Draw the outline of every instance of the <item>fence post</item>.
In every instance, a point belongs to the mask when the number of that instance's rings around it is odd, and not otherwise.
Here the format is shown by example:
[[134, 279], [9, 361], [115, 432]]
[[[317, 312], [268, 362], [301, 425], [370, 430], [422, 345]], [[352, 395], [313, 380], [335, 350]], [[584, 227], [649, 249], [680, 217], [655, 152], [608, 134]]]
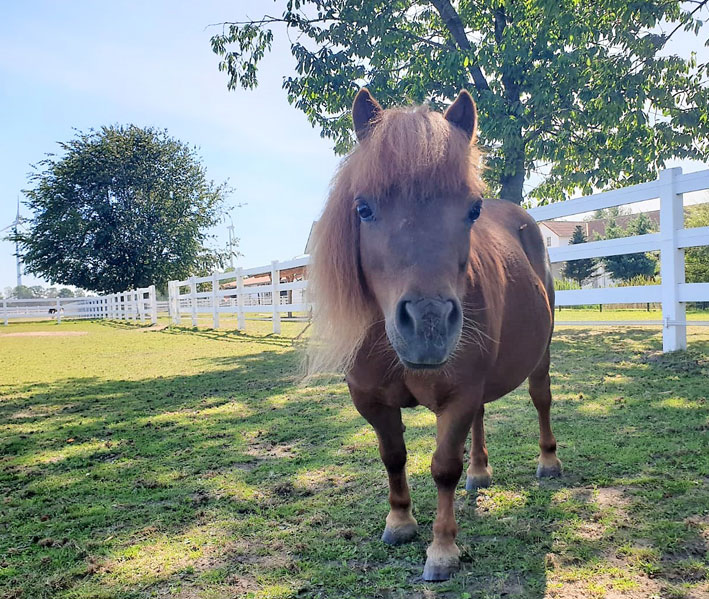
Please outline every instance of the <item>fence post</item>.
[[219, 281], [218, 274], [215, 270], [212, 275], [212, 296], [213, 318], [213, 328], [216, 329], [220, 327], [219, 318], [219, 307], [220, 301], [219, 290], [220, 286]]
[[244, 302], [243, 291], [244, 293], [243, 274], [243, 268], [239, 267], [236, 272], [237, 282], [237, 326], [238, 330], [245, 330], [245, 325]]
[[659, 179], [662, 185], [660, 195], [660, 236], [661, 240], [660, 263], [663, 327], [663, 352], [686, 349], [686, 315], [685, 304], [679, 301], [679, 285], [685, 282], [685, 271], [684, 250], [677, 247], [678, 233], [684, 226], [683, 195], [676, 193], [676, 180], [683, 170], [678, 167], [660, 171]]
[[149, 291], [149, 302], [151, 323], [154, 325], [158, 323], [157, 309], [157, 305], [156, 292], [155, 285], [150, 285], [148, 289]]
[[278, 266], [278, 261], [275, 260], [271, 262], [272, 267], [271, 272], [272, 294], [272, 309], [273, 331], [276, 335], [281, 333], [280, 309], [280, 293], [279, 289], [280, 279], [280, 274]]
[[7, 326], [9, 321], [9, 316], [7, 304], [7, 299], [3, 297], [3, 307], [4, 321], [4, 325]]
[[196, 286], [195, 277], [191, 276], [189, 280], [190, 286], [191, 310], [192, 326], [197, 328], [197, 309]]
[[176, 308], [175, 312], [176, 318], [176, 324], [179, 325], [181, 324], [181, 307], [180, 290], [180, 286], [179, 282], [174, 282], [175, 298], [175, 304]]
[[57, 297], [56, 302], [56, 306], [57, 324], [61, 323], [61, 306], [60, 299], [61, 298]]
[[168, 316], [170, 324], [175, 324], [175, 320], [173, 302], [173, 282], [169, 280], [167, 284], [168, 302]]
[[138, 313], [141, 323], [145, 322], [145, 288], [141, 288], [135, 291], [137, 305]]

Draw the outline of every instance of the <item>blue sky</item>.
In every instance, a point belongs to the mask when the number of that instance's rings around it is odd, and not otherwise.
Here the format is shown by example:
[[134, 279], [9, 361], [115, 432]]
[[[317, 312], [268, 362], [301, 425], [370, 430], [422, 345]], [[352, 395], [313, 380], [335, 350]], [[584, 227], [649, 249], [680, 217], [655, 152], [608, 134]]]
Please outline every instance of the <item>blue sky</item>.
[[[235, 191], [229, 202], [248, 204], [232, 212], [243, 255], [237, 262], [244, 266], [255, 266], [301, 254], [312, 222], [321, 211], [329, 181], [339, 160], [332, 152], [330, 140], [321, 139], [302, 113], [288, 104], [281, 86], [282, 77], [292, 71], [294, 62], [280, 35], [272, 53], [263, 60], [258, 90], [228, 92], [225, 74], [217, 71], [218, 57], [211, 52], [209, 40], [215, 29], [208, 24], [263, 14], [264, 10], [278, 10], [275, 4], [266, 0], [136, 1], [100, 2], [84, 0], [63, 1], [4, 2], [0, 16], [0, 229], [14, 219], [16, 197], [27, 184], [27, 173], [45, 154], [57, 150], [56, 142], [73, 137], [73, 127], [82, 130], [115, 123], [166, 128], [172, 136], [199, 147], [210, 177], [216, 181], [228, 180]], [[0, 289], [15, 284], [14, 245], [0, 240]], [[695, 48], [706, 61], [707, 50], [690, 37], [678, 36], [671, 51], [686, 56]], [[226, 222], [215, 230], [225, 245], [227, 236]], [[24, 284], [45, 283], [27, 275]], [[684, 170], [697, 170], [697, 164]]]
[[[132, 123], [166, 128], [172, 136], [199, 147], [209, 176], [218, 182], [228, 179], [235, 192], [229, 202], [248, 204], [232, 212], [243, 255], [238, 262], [245, 266], [255, 266], [301, 254], [312, 222], [322, 208], [329, 181], [338, 161], [328, 140], [322, 140], [300, 111], [290, 106], [281, 87], [282, 76], [294, 67], [287, 46], [277, 45], [263, 63], [258, 90], [228, 92], [225, 74], [217, 71], [218, 57], [211, 52], [209, 40], [214, 30], [206, 25], [261, 12], [272, 4], [257, 0], [181, 2], [151, 1], [92, 2], [75, 0], [71, 2], [46, 1], [3, 3], [0, 27], [0, 229], [14, 219], [16, 196], [25, 187], [30, 166], [58, 148], [55, 142], [73, 137], [73, 128], [86, 129], [112, 123]], [[14, 246], [4, 240], [0, 244], [0, 289], [15, 284]], [[227, 243], [226, 223], [215, 231]], [[30, 276], [25, 277], [25, 284], [43, 283]]]

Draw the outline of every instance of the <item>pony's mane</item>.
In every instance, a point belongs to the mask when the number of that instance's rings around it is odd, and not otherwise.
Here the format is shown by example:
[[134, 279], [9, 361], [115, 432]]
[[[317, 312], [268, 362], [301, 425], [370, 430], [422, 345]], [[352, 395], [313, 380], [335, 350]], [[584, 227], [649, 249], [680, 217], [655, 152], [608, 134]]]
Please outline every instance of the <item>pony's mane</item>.
[[308, 292], [313, 305], [313, 333], [309, 346], [308, 373], [348, 371], [371, 325], [382, 317], [366, 286], [359, 261], [359, 220], [354, 209], [355, 197], [442, 198], [451, 193], [482, 194], [484, 186], [480, 177], [480, 154], [466, 133], [446, 120], [441, 114], [429, 111], [426, 107], [388, 109], [382, 112], [368, 134], [342, 162], [332, 182], [330, 192], [323, 213], [314, 230], [314, 245], [311, 264], [308, 269]]

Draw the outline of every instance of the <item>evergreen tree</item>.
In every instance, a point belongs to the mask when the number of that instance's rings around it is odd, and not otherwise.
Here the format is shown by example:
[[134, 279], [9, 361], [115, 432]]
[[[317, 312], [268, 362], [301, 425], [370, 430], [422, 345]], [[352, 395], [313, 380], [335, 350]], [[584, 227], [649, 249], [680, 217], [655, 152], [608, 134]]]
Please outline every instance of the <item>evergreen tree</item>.
[[[562, 271], [563, 277], [576, 281], [581, 286], [587, 280], [594, 275], [597, 267], [597, 262], [595, 258], [585, 258], [566, 262]], [[571, 238], [568, 244], [573, 245], [587, 242], [587, 238], [581, 225], [577, 225]]]

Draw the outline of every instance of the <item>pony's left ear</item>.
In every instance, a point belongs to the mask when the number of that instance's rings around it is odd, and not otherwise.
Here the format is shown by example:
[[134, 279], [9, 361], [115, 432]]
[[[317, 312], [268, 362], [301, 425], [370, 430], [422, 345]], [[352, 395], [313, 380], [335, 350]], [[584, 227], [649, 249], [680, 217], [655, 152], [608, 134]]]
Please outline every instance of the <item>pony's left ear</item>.
[[470, 93], [465, 90], [461, 90], [457, 98], [449, 107], [444, 114], [444, 118], [457, 127], [465, 131], [470, 139], [473, 139], [476, 133], [477, 123], [477, 111], [475, 103]]
[[355, 130], [358, 140], [361, 141], [367, 136], [371, 129], [376, 123], [383, 110], [377, 101], [376, 101], [367, 88], [364, 87], [360, 89], [355, 98], [352, 109], [352, 116]]

